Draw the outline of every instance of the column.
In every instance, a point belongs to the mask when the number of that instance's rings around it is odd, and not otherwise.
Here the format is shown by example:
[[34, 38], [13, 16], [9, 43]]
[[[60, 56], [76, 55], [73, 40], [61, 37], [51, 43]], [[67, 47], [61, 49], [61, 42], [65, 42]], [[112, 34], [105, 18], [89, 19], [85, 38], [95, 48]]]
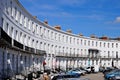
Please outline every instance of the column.
[[16, 13], [17, 11], [16, 16], [16, 21], [20, 22], [19, 21], [19, 11], [17, 9]]
[[15, 53], [14, 56], [14, 72], [16, 73], [17, 72], [16, 67], [17, 62], [16, 59], [17, 55]]
[[64, 70], [66, 70], [66, 61], [65, 59], [63, 63], [64, 65]]
[[79, 67], [78, 66], [78, 63], [76, 59], [75, 61], [75, 68]]
[[33, 65], [34, 60], [34, 56], [32, 54], [30, 57], [30, 70], [33, 71], [34, 63]]
[[17, 67], [16, 66], [17, 70], [18, 74], [20, 71], [20, 59], [21, 53], [19, 51], [18, 54], [16, 58], [17, 58], [17, 63], [16, 65]]
[[2, 49], [0, 49], [0, 66], [1, 64], [0, 71], [1, 75], [3, 72], [4, 66], [3, 62], [4, 64], [4, 51], [3, 53]]
[[28, 18], [26, 16], [25, 21], [25, 26], [28, 30]]
[[3, 55], [3, 74], [7, 74], [6, 69], [7, 71], [7, 53], [8, 55], [7, 50], [6, 48]]
[[23, 22], [23, 15], [21, 13], [20, 19], [20, 23], [22, 26]]
[[31, 26], [32, 28], [31, 24], [32, 26], [32, 22], [33, 21], [29, 20], [29, 26], [28, 27], [30, 28], [28, 28], [31, 32]]

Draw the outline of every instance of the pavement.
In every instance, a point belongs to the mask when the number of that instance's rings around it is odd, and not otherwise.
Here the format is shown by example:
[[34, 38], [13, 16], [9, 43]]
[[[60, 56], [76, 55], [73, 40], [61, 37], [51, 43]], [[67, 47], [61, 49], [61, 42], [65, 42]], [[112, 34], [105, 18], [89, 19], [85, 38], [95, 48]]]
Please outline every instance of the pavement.
[[[93, 73], [84, 75], [86, 76], [81, 76], [81, 78], [86, 78], [90, 80], [104, 80], [104, 76], [103, 73], [99, 73], [101, 72], [97, 73]], [[81, 79], [80, 78], [80, 80], [81, 80]]]
[[[93, 73], [87, 74], [84, 76], [79, 77], [81, 78], [77, 78], [75, 79], [76, 78], [72, 79], [69, 80], [104, 80], [103, 73], [99, 73], [101, 72], [97, 73]], [[32, 79], [35, 80], [40, 80], [38, 79]]]

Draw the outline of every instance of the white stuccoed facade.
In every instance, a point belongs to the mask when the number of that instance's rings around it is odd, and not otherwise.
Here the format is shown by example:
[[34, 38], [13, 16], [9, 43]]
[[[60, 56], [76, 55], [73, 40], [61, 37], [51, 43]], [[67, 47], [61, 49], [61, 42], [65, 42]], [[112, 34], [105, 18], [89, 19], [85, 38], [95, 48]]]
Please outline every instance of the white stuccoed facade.
[[[0, 3], [0, 27], [1, 31], [0, 33], [3, 33], [2, 31], [6, 32], [5, 33], [9, 38], [5, 37], [6, 38], [2, 37], [6, 35], [0, 34], [0, 66], [0, 73], [5, 73], [5, 70], [9, 68], [10, 67], [13, 71], [15, 73], [19, 73], [23, 70], [33, 71], [33, 69], [43, 70], [43, 63], [45, 60], [46, 64], [45, 66], [50, 68], [52, 69], [59, 68], [63, 69], [79, 67], [92, 66], [98, 65], [99, 66], [109, 67], [113, 66], [120, 67], [120, 41], [116, 39], [116, 40], [109, 39], [106, 37], [102, 37], [102, 39], [98, 38], [86, 37], [78, 35], [73, 34], [68, 32], [65, 32], [59, 29], [54, 28], [49, 25], [46, 23], [40, 21], [27, 12], [25, 8], [20, 4], [18, 0], [1, 0]], [[6, 40], [7, 38], [8, 42], [6, 44]], [[10, 38], [10, 42], [9, 41]]]

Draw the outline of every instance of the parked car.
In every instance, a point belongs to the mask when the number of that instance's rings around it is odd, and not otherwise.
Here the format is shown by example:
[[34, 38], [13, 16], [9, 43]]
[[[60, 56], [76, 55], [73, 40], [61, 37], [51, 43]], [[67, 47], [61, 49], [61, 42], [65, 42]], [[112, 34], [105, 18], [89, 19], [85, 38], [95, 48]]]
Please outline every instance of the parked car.
[[106, 67], [103, 71], [104, 76], [105, 75], [110, 72], [114, 70], [114, 68], [112, 67]]
[[76, 68], [78, 69], [74, 69], [80, 71], [81, 75], [84, 75], [88, 72], [82, 69]]
[[[107, 80], [116, 80], [117, 79], [117, 80], [120, 80], [120, 69], [116, 69], [116, 70], [114, 70], [104, 75], [105, 79], [107, 79]], [[115, 79], [115, 78], [117, 78]], [[119, 79], [118, 79], [119, 78]]]
[[112, 77], [111, 80], [120, 80], [120, 75], [115, 75], [117, 76]]
[[86, 69], [88, 73], [90, 73], [93, 72], [91, 73], [98, 72], [99, 72], [99, 66], [97, 65], [93, 65], [95, 66], [90, 66], [85, 68], [85, 71]]
[[53, 76], [51, 80], [72, 80], [70, 79], [77, 80], [81, 80], [79, 79], [80, 75], [78, 77], [78, 73], [76, 76], [76, 73], [72, 74], [74, 73], [70, 74], [72, 73], [68, 74], [60, 74]]
[[91, 73], [91, 67], [85, 67], [84, 69], [87, 73]]
[[87, 78], [83, 78], [77, 77], [75, 75], [63, 74], [60, 74], [53, 76], [51, 80], [91, 80]]
[[105, 70], [105, 67], [99, 67], [99, 71], [102, 72]]
[[66, 72], [66, 74], [71, 75], [75, 75], [76, 77], [80, 77], [81, 76], [81, 72], [78, 70], [68, 70], [70, 71]]

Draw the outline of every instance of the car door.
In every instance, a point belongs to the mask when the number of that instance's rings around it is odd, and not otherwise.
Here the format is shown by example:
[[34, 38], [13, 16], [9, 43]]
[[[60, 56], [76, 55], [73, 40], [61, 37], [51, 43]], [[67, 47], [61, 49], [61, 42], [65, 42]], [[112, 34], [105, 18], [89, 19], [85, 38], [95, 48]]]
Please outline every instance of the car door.
[[115, 80], [120, 80], [120, 71], [118, 71], [115, 76]]

